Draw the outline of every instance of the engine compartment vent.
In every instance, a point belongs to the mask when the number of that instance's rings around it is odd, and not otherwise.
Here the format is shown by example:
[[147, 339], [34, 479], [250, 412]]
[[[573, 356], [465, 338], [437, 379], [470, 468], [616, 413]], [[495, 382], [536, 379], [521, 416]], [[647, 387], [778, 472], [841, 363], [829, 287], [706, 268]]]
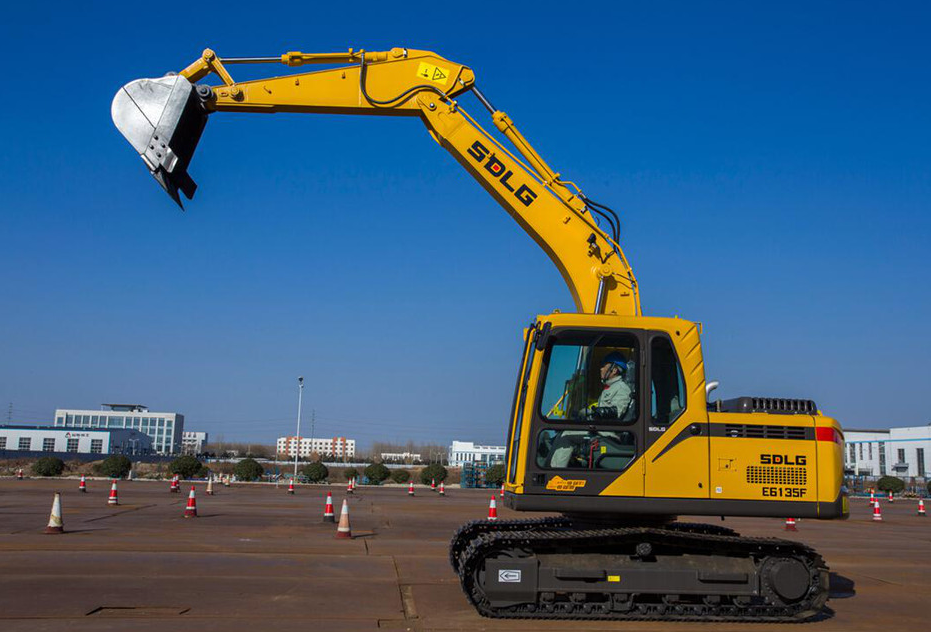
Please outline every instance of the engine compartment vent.
[[739, 397], [731, 399], [717, 401], [710, 405], [711, 410], [718, 412], [748, 413], [759, 412], [773, 414], [790, 414], [817, 415], [818, 408], [813, 400], [757, 397]]

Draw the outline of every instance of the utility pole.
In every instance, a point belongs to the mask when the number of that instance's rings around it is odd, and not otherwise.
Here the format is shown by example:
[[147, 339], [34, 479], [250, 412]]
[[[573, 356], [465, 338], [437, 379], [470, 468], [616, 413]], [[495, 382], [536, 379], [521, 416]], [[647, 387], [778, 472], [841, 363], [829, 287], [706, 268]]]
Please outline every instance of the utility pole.
[[7, 419], [8, 423], [11, 423], [12, 421], [13, 403], [11, 402], [9, 403]]
[[302, 412], [302, 399], [304, 378], [302, 376], [298, 378], [299, 386], [299, 398], [297, 422], [296, 443], [295, 450], [294, 471], [294, 475], [296, 478], [298, 471], [298, 463], [300, 444], [300, 431]]

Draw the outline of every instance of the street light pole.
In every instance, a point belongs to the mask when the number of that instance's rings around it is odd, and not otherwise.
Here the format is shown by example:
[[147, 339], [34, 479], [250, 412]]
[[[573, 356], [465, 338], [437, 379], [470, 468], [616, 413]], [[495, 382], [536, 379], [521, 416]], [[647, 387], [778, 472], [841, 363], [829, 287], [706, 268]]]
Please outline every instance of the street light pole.
[[298, 378], [299, 386], [299, 392], [298, 415], [297, 420], [296, 443], [295, 450], [294, 473], [295, 478], [298, 472], [298, 461], [300, 445], [300, 431], [302, 412], [302, 399], [304, 378], [302, 376]]

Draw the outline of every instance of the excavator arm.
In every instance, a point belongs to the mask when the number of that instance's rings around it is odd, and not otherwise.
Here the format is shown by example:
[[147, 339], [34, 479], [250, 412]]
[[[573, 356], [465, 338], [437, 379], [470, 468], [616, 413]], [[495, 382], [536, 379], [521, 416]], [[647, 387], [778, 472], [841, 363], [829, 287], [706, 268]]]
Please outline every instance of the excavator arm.
[[[116, 95], [110, 110], [115, 124], [140, 155], [153, 176], [180, 206], [180, 193], [191, 199], [197, 186], [186, 172], [210, 113], [226, 111], [420, 116], [433, 138], [450, 153], [485, 188], [552, 259], [567, 284], [579, 312], [641, 316], [638, 287], [631, 269], [619, 245], [619, 226], [614, 212], [590, 200], [572, 183], [563, 181], [543, 160], [504, 112], [495, 109], [476, 87], [473, 70], [427, 51], [396, 48], [384, 52], [356, 51], [328, 54], [286, 53], [278, 57], [220, 59], [211, 49], [179, 73], [158, 79], [139, 79], [125, 85]], [[231, 77], [229, 65], [271, 63], [290, 66], [348, 64], [341, 67], [240, 82]], [[455, 99], [466, 91], [472, 91], [490, 114], [494, 126], [513, 145], [513, 152], [480, 126]], [[196, 83], [213, 73], [223, 84], [212, 87]], [[597, 224], [593, 214], [599, 214], [610, 226], [610, 235]]]

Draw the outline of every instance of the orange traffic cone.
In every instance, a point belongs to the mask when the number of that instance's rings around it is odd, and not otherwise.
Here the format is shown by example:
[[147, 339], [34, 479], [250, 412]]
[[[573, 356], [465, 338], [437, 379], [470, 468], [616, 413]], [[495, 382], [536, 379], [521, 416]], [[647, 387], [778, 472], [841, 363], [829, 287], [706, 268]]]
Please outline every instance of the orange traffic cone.
[[192, 485], [188, 498], [187, 505], [183, 513], [183, 517], [188, 518], [192, 518], [197, 517], [197, 513], [195, 493], [195, 486]]
[[353, 477], [351, 480], [351, 486], [353, 491], [355, 491], [357, 487], [357, 477]]
[[502, 483], [499, 493], [499, 495], [502, 499], [504, 496], [504, 483]]
[[432, 492], [436, 492], [436, 485], [435, 478], [432, 478], [431, 481], [431, 490]]
[[497, 520], [498, 516], [497, 517], [496, 501], [495, 497], [491, 496], [488, 513], [488, 520], [493, 521]]
[[180, 488], [178, 477], [176, 474], [172, 479], [170, 483], [170, 493], [178, 493]]
[[797, 531], [795, 518], [786, 518], [785, 527], [785, 531]]
[[16, 472], [16, 476], [17, 480], [23, 480], [24, 478], [24, 473], [22, 468], [18, 468]]
[[887, 499], [889, 503], [894, 503], [893, 491], [892, 493], [891, 489], [888, 493], [888, 499]]
[[882, 521], [881, 511], [879, 502], [877, 501], [874, 505], [873, 514], [873, 518], [872, 516], [873, 521]]
[[341, 514], [336, 535], [335, 538], [352, 538], [350, 525], [348, 504], [346, 499], [344, 499], [341, 510]]
[[445, 488], [443, 480], [442, 482], [441, 480], [439, 488], [439, 492], [438, 492], [440, 496], [445, 496]]
[[85, 493], [87, 492], [86, 484], [85, 480], [85, 476], [82, 475], [80, 480], [79, 487], [79, 491]]
[[347, 486], [346, 493], [348, 494], [352, 494], [354, 490], [353, 481], [355, 479], [349, 479]]
[[413, 481], [412, 480], [409, 484], [408, 493], [409, 496], [414, 496], [415, 494]]
[[323, 519], [324, 522], [335, 522], [335, 518], [332, 501], [332, 493], [328, 492], [327, 494], [324, 514]]
[[922, 517], [926, 516], [925, 508], [923, 499], [919, 499], [918, 506], [917, 515]]
[[213, 481], [212, 476], [208, 476], [208, 478], [206, 488], [206, 494], [208, 495], [212, 495], [214, 494], [213, 485]]
[[287, 493], [292, 495], [295, 493], [294, 482], [293, 478], [291, 478], [289, 482]]
[[117, 483], [115, 479], [113, 479], [108, 499], [108, 505], [119, 505], [118, 500]]
[[874, 490], [870, 487], [870, 499], [869, 497], [870, 506], [872, 506], [875, 502]]

